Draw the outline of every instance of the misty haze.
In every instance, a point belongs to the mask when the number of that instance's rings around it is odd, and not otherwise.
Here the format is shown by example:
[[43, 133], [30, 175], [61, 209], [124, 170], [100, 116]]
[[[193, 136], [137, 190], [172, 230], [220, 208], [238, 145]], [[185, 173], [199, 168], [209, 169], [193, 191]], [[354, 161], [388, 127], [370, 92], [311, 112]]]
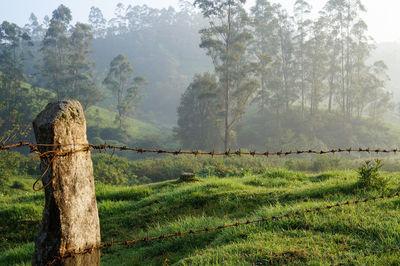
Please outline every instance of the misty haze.
[[400, 31], [399, 3], [393, 0], [264, 0], [88, 1], [4, 1], [0, 18], [0, 265], [243, 265], [399, 265], [400, 191]]

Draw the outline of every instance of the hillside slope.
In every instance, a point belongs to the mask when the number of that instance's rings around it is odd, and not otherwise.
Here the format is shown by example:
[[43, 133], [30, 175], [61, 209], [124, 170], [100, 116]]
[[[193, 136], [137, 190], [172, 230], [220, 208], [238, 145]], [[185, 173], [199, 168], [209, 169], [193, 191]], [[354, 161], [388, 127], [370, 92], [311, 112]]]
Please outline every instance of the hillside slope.
[[[134, 187], [114, 187], [97, 184], [96, 188], [103, 242], [120, 241], [220, 225], [283, 214], [294, 211], [320, 207], [350, 200], [362, 199], [381, 194], [383, 192], [366, 192], [357, 188], [357, 178], [355, 172], [334, 172], [310, 175], [282, 170], [269, 170], [265, 175], [249, 175], [239, 178], [204, 178], [197, 182], [187, 183], [174, 181]], [[331, 265], [371, 251], [382, 250], [400, 245], [400, 239], [397, 233], [400, 229], [400, 200], [396, 198], [348, 206], [271, 221], [245, 225], [207, 233], [202, 233], [139, 244], [128, 247], [117, 247], [102, 250], [102, 265], [263, 265], [267, 264], [316, 265]], [[0, 265], [29, 265], [33, 250], [33, 238], [36, 233], [44, 200], [43, 195], [14, 189], [10, 196], [0, 196]], [[385, 265], [400, 263], [398, 252], [375, 255], [360, 259], [358, 263], [372, 265]], [[400, 174], [389, 174], [384, 175], [390, 179], [387, 193], [396, 192], [400, 186]], [[33, 181], [26, 179], [29, 184]]]
[[[119, 129], [117, 123], [115, 123], [115, 119], [116, 113], [101, 107], [97, 106], [91, 106], [85, 113], [87, 121], [87, 127], [92, 128], [97, 127], [100, 131], [106, 129], [114, 129], [115, 131], [126, 135], [126, 138], [139, 140], [143, 140], [152, 136], [158, 136], [165, 135], [169, 129], [144, 122], [133, 118], [127, 117], [124, 122], [125, 124], [122, 131]], [[112, 139], [113, 136], [108, 136]], [[105, 140], [109, 140], [106, 137]], [[120, 138], [118, 140], [122, 141]]]

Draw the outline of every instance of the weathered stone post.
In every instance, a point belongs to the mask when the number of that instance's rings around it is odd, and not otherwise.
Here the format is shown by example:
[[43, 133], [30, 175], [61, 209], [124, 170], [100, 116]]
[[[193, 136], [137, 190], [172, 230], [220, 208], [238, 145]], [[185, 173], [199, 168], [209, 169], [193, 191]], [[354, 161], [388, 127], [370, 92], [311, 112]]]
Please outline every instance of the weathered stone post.
[[[32, 265], [44, 265], [55, 258], [64, 256], [72, 252], [80, 252], [88, 250], [100, 244], [100, 228], [96, 198], [95, 199], [93, 168], [90, 151], [73, 152], [77, 150], [82, 150], [82, 146], [76, 144], [88, 144], [86, 133], [86, 123], [82, 107], [78, 101], [64, 100], [48, 104], [44, 111], [39, 114], [33, 123], [36, 140], [38, 144], [57, 144], [61, 146], [51, 147], [38, 147], [41, 152], [53, 150], [60, 151], [73, 151], [72, 153], [56, 157], [51, 161], [49, 169], [42, 180], [44, 184], [52, 183], [45, 189], [45, 205], [38, 235], [35, 241], [35, 252]], [[100, 252], [97, 248], [91, 252], [57, 261], [54, 265], [100, 265]], [[42, 160], [42, 166], [47, 169], [47, 161]], [[68, 146], [65, 144], [73, 144]]]

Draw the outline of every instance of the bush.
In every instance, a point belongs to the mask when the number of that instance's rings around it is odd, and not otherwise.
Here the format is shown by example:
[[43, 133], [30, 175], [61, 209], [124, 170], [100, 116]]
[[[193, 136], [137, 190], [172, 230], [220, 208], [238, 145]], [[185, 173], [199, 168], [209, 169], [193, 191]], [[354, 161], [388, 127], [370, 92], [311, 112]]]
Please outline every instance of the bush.
[[138, 184], [139, 182], [136, 175], [132, 171], [132, 167], [131, 162], [124, 158], [117, 157], [104, 154], [97, 154], [92, 157], [93, 160], [95, 180], [99, 181], [105, 184], [120, 185], [131, 185]]
[[377, 159], [375, 161], [371, 161], [369, 160], [365, 161], [363, 166], [359, 167], [357, 171], [359, 175], [359, 183], [362, 188], [370, 190], [371, 189], [382, 190], [386, 188], [388, 180], [381, 176], [379, 172], [379, 170], [383, 165], [381, 160]]
[[26, 156], [22, 154], [17, 152], [5, 151], [0, 151], [0, 186], [4, 185], [8, 181], [10, 177], [19, 176], [32, 175], [36, 175], [40, 173], [39, 165], [41, 161], [38, 159], [34, 161], [32, 156]]

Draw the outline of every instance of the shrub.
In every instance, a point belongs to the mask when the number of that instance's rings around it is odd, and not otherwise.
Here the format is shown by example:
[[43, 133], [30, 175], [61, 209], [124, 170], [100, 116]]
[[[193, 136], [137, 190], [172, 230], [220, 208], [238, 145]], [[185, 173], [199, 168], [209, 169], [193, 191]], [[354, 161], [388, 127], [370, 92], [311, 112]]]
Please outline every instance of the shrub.
[[22, 154], [17, 152], [5, 151], [0, 151], [0, 186], [4, 186], [11, 176], [12, 177], [22, 175], [36, 175], [40, 173], [39, 165], [41, 160], [33, 160], [33, 156], [26, 156]]
[[382, 190], [386, 188], [387, 184], [387, 179], [386, 179], [380, 175], [379, 170], [383, 165], [381, 160], [377, 159], [375, 161], [371, 161], [369, 160], [365, 161], [363, 166], [359, 167], [357, 171], [359, 175], [359, 183], [362, 188], [367, 189], [373, 189]]
[[94, 172], [95, 179], [105, 184], [120, 185], [134, 184], [138, 184], [137, 176], [132, 172], [132, 167], [131, 162], [124, 158], [117, 157], [104, 154], [98, 154], [93, 156]]

